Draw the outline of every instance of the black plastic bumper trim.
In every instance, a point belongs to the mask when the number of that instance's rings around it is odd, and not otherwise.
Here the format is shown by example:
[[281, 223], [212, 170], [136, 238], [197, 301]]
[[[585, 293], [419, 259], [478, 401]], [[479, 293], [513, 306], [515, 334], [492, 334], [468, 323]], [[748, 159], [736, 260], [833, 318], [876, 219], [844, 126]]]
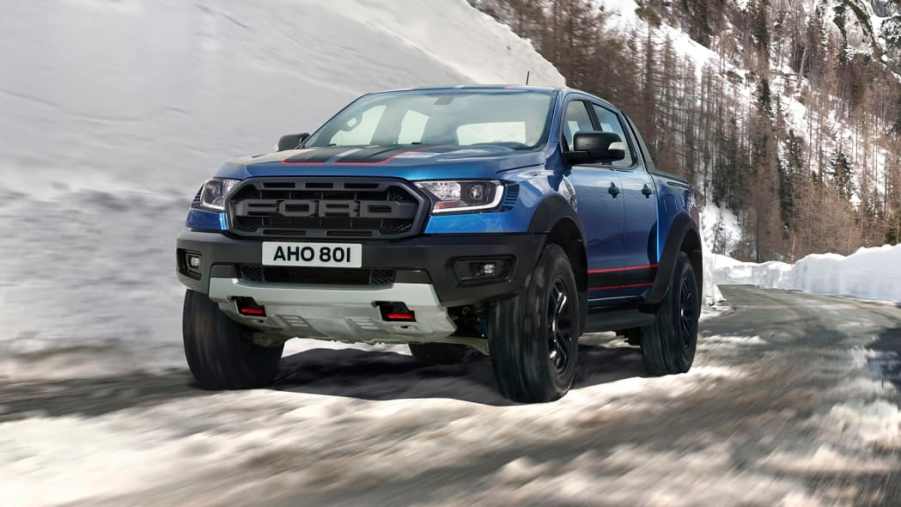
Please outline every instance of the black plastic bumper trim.
[[[396, 282], [415, 283], [432, 283], [441, 303], [447, 306], [463, 306], [507, 297], [520, 291], [533, 270], [545, 238], [542, 234], [449, 234], [445, 235], [426, 235], [400, 240], [370, 241], [334, 241], [339, 242], [359, 243], [363, 245], [363, 269], [391, 269], [397, 271]], [[219, 277], [232, 277], [235, 270], [226, 266], [237, 264], [258, 264], [262, 257], [262, 239], [239, 239], [216, 233], [185, 231], [178, 238], [177, 247], [201, 253], [201, 280], [196, 280], [179, 273], [180, 281], [192, 290], [208, 293], [210, 274]], [[515, 258], [513, 270], [506, 279], [475, 286], [461, 286], [453, 270], [452, 259], [464, 257], [507, 257]]]

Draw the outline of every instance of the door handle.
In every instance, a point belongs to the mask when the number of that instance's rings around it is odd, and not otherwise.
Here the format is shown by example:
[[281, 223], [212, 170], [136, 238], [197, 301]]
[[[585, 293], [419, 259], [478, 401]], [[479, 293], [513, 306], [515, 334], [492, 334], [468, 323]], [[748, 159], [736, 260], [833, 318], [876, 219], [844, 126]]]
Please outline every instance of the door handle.
[[646, 198], [650, 198], [650, 197], [653, 193], [650, 187], [646, 184], [642, 188], [641, 192]]
[[608, 191], [613, 198], [615, 198], [619, 195], [620, 191], [619, 189], [614, 182], [611, 182]]

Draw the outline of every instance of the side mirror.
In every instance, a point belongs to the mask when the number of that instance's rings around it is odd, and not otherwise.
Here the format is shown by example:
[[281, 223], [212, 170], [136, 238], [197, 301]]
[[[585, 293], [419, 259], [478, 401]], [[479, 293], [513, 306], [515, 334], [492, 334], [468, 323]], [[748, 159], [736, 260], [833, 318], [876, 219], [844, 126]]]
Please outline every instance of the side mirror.
[[566, 154], [568, 160], [572, 163], [576, 164], [613, 162], [625, 159], [625, 145], [619, 135], [614, 133], [600, 132], [583, 132], [574, 134], [573, 149]]
[[292, 150], [297, 148], [308, 138], [310, 134], [306, 133], [302, 133], [300, 134], [291, 134], [282, 136], [279, 140], [278, 145], [278, 151]]

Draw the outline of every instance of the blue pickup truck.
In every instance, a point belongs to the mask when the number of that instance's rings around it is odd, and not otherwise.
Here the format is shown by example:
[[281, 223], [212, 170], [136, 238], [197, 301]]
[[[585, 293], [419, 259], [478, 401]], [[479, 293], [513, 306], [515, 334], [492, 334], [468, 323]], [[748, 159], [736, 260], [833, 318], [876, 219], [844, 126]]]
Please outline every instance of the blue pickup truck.
[[702, 294], [702, 256], [693, 189], [685, 180], [658, 170], [631, 119], [607, 101], [577, 90], [517, 86], [459, 86], [373, 93], [357, 98], [313, 133], [282, 136], [275, 152], [228, 162], [196, 194], [177, 244], [177, 274], [187, 288], [183, 316], [183, 337], [188, 364], [199, 385], [211, 389], [236, 389], [266, 386], [275, 379], [285, 340], [296, 337], [353, 342], [405, 343], [417, 360], [437, 365], [458, 362], [472, 349], [490, 355], [499, 391], [519, 402], [545, 402], [564, 396], [577, 375], [578, 339], [583, 333], [615, 331], [640, 347], [648, 374], [659, 375], [687, 372], [694, 359]]

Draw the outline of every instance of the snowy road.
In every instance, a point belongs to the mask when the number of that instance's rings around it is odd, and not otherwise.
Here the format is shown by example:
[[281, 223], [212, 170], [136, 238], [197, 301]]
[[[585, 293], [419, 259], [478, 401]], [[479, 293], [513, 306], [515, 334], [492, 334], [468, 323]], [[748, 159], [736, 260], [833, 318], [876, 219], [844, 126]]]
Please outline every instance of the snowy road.
[[13, 382], [0, 387], [0, 505], [239, 505], [253, 503], [268, 505], [526, 505], [737, 505], [900, 504], [901, 422], [897, 352], [901, 349], [901, 310], [895, 306], [733, 286], [725, 290], [734, 310], [703, 321], [701, 345], [695, 367], [687, 376], [643, 379], [638, 350], [606, 335], [587, 337], [581, 351], [582, 365], [577, 387], [559, 403], [534, 406], [510, 406], [495, 394], [488, 361], [475, 357], [458, 367], [421, 367], [395, 350], [311, 349], [284, 358], [282, 378], [274, 390], [213, 394], [192, 388], [185, 370], [73, 380]]

